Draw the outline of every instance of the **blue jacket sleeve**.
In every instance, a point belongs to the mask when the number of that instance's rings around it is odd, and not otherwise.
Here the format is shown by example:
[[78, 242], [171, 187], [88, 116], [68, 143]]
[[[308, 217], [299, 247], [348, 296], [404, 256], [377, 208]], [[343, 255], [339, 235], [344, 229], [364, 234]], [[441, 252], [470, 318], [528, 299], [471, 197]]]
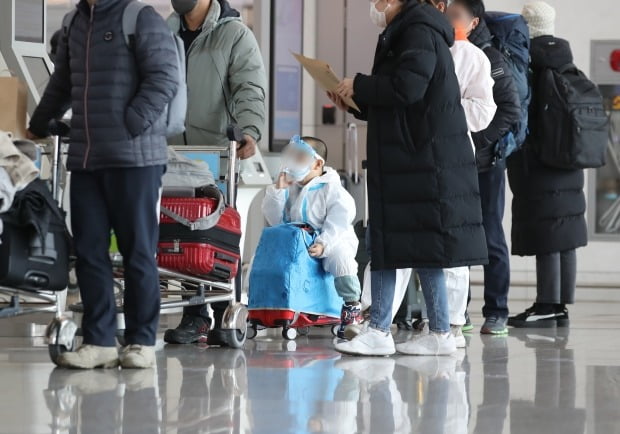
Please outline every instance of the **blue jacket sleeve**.
[[161, 16], [151, 7], [146, 7], [140, 13], [137, 22], [135, 40], [135, 55], [140, 81], [136, 94], [129, 104], [126, 110], [126, 122], [131, 135], [138, 136], [151, 126], [162, 114], [166, 106], [172, 99], [178, 87], [178, 67], [175, 43], [168, 27]]

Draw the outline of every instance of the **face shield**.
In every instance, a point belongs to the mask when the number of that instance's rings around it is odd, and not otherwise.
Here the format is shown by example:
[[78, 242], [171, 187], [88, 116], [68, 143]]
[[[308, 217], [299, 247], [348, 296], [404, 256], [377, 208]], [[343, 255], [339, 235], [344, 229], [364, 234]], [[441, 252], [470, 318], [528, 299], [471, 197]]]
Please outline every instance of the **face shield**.
[[303, 181], [308, 175], [312, 169], [312, 166], [316, 160], [326, 161], [306, 142], [301, 139], [300, 136], [294, 136], [289, 143], [284, 149], [282, 153], [282, 172], [286, 174], [291, 179], [298, 182]]

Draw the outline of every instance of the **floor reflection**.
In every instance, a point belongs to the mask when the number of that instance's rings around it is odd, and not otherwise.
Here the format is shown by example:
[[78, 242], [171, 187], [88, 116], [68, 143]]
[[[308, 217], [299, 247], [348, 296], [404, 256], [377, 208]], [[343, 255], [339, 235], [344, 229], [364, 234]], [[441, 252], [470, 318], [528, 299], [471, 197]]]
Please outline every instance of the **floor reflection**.
[[[325, 333], [283, 344], [279, 339], [265, 338], [249, 343], [244, 351], [194, 347], [166, 346], [159, 351], [157, 369], [144, 371], [79, 371], [53, 370], [43, 394], [50, 418], [51, 433], [255, 433], [259, 434], [310, 433], [403, 433], [445, 434], [554, 433], [582, 434], [588, 432], [609, 434], [617, 432], [617, 412], [620, 401], [620, 367], [579, 365], [566, 331], [532, 330], [501, 338], [472, 336], [469, 348], [452, 357], [418, 357], [364, 358], [342, 357], [331, 349], [332, 341]], [[578, 379], [580, 368], [587, 383]], [[588, 406], [578, 403], [586, 395]]]
[[548, 426], [559, 432], [570, 434], [585, 434], [586, 410], [581, 408], [576, 408], [576, 395], [577, 387], [575, 362], [573, 349], [567, 349], [569, 335], [567, 329], [559, 329], [559, 331], [553, 330], [538, 330], [520, 335], [519, 338], [527, 348], [533, 348], [536, 360], [536, 373], [532, 400], [510, 400], [511, 428], [511, 433], [518, 434], [529, 434], [536, 431], [542, 426]]

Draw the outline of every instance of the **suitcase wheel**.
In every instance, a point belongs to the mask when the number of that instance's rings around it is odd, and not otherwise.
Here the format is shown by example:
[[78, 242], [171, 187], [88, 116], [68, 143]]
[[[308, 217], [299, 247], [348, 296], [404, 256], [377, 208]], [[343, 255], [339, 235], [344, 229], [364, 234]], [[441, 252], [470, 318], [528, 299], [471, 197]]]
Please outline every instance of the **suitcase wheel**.
[[301, 336], [308, 336], [310, 332], [310, 327], [303, 327], [298, 329], [297, 328], [297, 333]]
[[258, 330], [256, 325], [250, 325], [252, 326], [248, 326], [246, 333], [246, 338], [251, 340], [253, 339], [257, 336]]
[[296, 339], [297, 335], [298, 334], [296, 329], [292, 328], [286, 328], [286, 327], [282, 329], [282, 337], [287, 340], [291, 341]]
[[210, 331], [209, 331], [207, 343], [211, 346], [225, 346], [236, 349], [242, 349], [246, 340], [247, 334], [247, 330], [231, 329], [215, 329]]
[[75, 339], [78, 329], [77, 324], [70, 319], [62, 317], [53, 319], [51, 323], [48, 326], [46, 332], [46, 339], [48, 343], [48, 351], [51, 359], [54, 364], [59, 365], [59, 357], [66, 352], [72, 352], [75, 348]]
[[334, 337], [338, 337], [338, 333], [340, 326], [340, 324], [334, 324], [331, 328], [331, 332]]

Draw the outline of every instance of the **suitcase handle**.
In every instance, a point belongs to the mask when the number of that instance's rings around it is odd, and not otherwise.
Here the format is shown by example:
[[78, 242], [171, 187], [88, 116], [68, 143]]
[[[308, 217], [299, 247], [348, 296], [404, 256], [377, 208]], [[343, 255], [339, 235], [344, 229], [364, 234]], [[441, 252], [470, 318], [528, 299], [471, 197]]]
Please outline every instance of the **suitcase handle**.
[[188, 227], [192, 231], [201, 230], [207, 230], [216, 226], [225, 211], [225, 200], [223, 194], [218, 189], [218, 204], [216, 210], [208, 216], [192, 221], [180, 215], [165, 207], [161, 206], [161, 213], [184, 226]]

